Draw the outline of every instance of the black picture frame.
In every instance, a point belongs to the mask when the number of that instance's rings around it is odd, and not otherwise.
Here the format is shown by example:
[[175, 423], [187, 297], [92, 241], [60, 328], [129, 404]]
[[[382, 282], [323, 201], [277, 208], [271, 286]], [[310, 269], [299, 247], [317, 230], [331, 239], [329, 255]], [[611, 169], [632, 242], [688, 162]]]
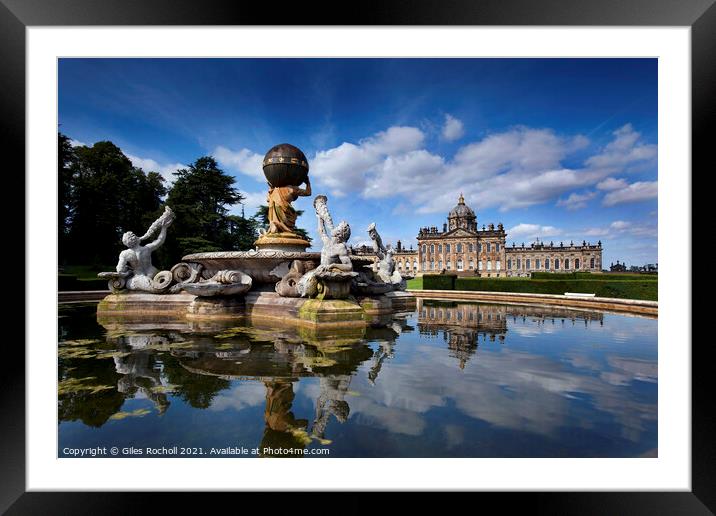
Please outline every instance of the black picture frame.
[[[25, 159], [25, 30], [27, 26], [110, 25], [343, 25], [348, 21], [356, 25], [458, 25], [691, 26], [692, 114], [692, 169], [713, 172], [712, 144], [706, 131], [716, 123], [716, 0], [459, 0], [368, 1], [342, 14], [329, 3], [311, 2], [277, 3], [169, 0], [0, 0], [0, 124], [6, 169], [14, 172], [3, 177], [6, 187], [29, 196], [24, 181]], [[531, 512], [557, 514], [713, 514], [716, 509], [716, 446], [716, 427], [709, 380], [715, 376], [716, 370], [709, 356], [709, 341], [692, 346], [691, 327], [684, 332], [684, 341], [672, 344], [692, 347], [692, 490], [688, 492], [628, 492], [479, 494], [499, 503], [502, 511], [524, 504]], [[0, 444], [0, 510], [12, 514], [116, 514], [167, 508], [167, 504], [185, 504], [189, 493], [93, 493], [25, 492], [25, 351], [15, 343], [6, 342], [3, 356], [6, 366], [0, 376], [3, 420]], [[347, 496], [340, 506], [354, 511], [373, 510], [373, 501], [355, 493]], [[24, 306], [17, 298], [28, 270], [14, 271], [10, 288], [17, 306]], [[315, 495], [294, 493], [292, 506], [315, 507]], [[211, 492], [216, 507], [228, 496]], [[254, 495], [241, 494], [242, 499], [263, 503]], [[690, 235], [686, 258], [691, 259]], [[422, 504], [421, 495], [411, 499]], [[697, 307], [691, 298], [683, 301]]]

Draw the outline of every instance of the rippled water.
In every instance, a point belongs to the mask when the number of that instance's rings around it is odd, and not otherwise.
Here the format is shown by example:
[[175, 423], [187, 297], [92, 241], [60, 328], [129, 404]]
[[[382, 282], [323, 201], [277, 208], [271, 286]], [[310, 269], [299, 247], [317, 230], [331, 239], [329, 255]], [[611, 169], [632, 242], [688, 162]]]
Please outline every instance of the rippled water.
[[636, 457], [657, 455], [657, 319], [538, 307], [419, 300], [417, 311], [394, 318], [387, 326], [354, 333], [329, 334], [256, 326], [131, 321], [97, 324], [94, 305], [61, 305], [59, 313], [59, 456], [75, 456], [79, 449], [116, 448], [118, 456], [181, 456], [186, 453], [203, 457], [317, 454], [330, 457]]

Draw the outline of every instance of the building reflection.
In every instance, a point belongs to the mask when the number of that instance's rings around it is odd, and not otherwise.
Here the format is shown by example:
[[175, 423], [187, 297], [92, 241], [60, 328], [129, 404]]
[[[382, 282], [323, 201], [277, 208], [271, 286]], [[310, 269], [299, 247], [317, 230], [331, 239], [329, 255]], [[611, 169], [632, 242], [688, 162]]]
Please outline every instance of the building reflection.
[[457, 359], [459, 368], [463, 370], [467, 363], [477, 352], [479, 345], [479, 340], [504, 343], [508, 332], [509, 321], [515, 322], [528, 320], [539, 325], [572, 322], [570, 324], [583, 323], [587, 325], [593, 322], [603, 323], [603, 314], [598, 312], [582, 311], [557, 307], [522, 305], [510, 305], [486, 304], [419, 299], [417, 300], [418, 330], [422, 336], [430, 338], [441, 338], [445, 341], [451, 356]]

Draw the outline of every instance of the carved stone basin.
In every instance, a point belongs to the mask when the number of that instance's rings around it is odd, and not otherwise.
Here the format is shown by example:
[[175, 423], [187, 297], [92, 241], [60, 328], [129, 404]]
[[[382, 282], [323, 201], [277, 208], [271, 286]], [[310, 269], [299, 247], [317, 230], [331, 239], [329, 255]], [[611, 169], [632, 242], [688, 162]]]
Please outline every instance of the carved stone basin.
[[320, 261], [320, 253], [315, 252], [251, 250], [249, 251], [230, 251], [197, 253], [184, 256], [182, 261], [189, 264], [199, 264], [203, 266], [202, 274], [206, 279], [212, 276], [217, 272], [223, 270], [238, 270], [250, 275], [254, 283], [275, 283], [281, 280], [284, 275], [288, 273], [290, 266], [293, 260], [312, 261], [317, 265]]
[[[320, 262], [320, 252], [255, 250], [248, 251], [228, 251], [197, 253], [187, 255], [183, 257], [182, 262], [189, 264], [199, 264], [203, 266], [202, 276], [208, 279], [217, 272], [223, 270], [238, 270], [250, 275], [254, 283], [274, 284], [282, 279], [289, 271], [291, 264], [294, 260], [309, 262], [314, 262], [312, 267], [307, 267], [308, 270], [316, 267]], [[372, 264], [374, 260], [372, 257], [356, 256], [350, 256], [355, 269]]]

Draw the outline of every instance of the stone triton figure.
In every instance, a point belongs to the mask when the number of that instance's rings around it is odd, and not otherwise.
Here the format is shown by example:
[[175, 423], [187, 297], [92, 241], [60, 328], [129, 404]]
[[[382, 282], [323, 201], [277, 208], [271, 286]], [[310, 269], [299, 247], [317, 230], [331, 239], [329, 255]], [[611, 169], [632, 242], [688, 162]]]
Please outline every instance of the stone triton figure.
[[[175, 215], [167, 205], [163, 214], [154, 222], [143, 236], [139, 237], [131, 231], [124, 233], [122, 241], [127, 248], [120, 253], [116, 271], [125, 277], [127, 290], [143, 290], [152, 292], [162, 288], [163, 280], [156, 277], [159, 271], [151, 262], [151, 254], [164, 243], [168, 228], [174, 220]], [[143, 246], [141, 242], [151, 237], [159, 228], [159, 236], [152, 242]], [[169, 273], [169, 281], [171, 281], [171, 273]]]
[[[318, 231], [323, 243], [320, 265], [316, 268], [306, 273], [299, 281], [297, 287], [298, 293], [303, 297], [314, 297], [319, 291], [319, 281], [324, 280], [330, 283], [347, 283], [358, 274], [354, 272], [349, 250], [346, 242], [350, 239], [351, 231], [349, 224], [342, 220], [338, 225], [334, 226], [326, 205], [327, 199], [325, 195], [318, 195], [314, 201], [314, 206], [318, 222]], [[324, 291], [331, 297], [338, 297], [347, 294], [347, 290], [341, 294], [324, 283]]]

